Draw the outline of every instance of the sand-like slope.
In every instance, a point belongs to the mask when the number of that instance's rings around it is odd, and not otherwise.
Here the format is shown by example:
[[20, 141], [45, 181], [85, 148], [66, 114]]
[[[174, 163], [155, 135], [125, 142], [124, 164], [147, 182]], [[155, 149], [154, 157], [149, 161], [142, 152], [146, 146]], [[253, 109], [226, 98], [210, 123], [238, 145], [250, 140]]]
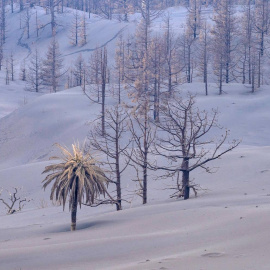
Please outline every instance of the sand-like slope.
[[[210, 84], [210, 96], [203, 96], [203, 85], [199, 83], [181, 86], [179, 91], [197, 94], [197, 104], [202, 109], [218, 108], [220, 124], [231, 130], [231, 139], [243, 139], [240, 147], [221, 159], [214, 162], [211, 166], [219, 168], [215, 174], [208, 174], [199, 170], [192, 173], [191, 178], [202, 187], [197, 198], [193, 196], [188, 201], [169, 199], [171, 192], [167, 188], [174, 184], [170, 179], [149, 180], [149, 205], [140, 206], [140, 198], [129, 195], [135, 186], [131, 181], [134, 172], [129, 169], [123, 177], [123, 195], [130, 200], [131, 204], [126, 203], [122, 212], [116, 212], [113, 206], [104, 206], [96, 208], [83, 207], [78, 213], [78, 230], [73, 233], [69, 232], [70, 214], [67, 209], [63, 212], [61, 207], [52, 205], [49, 199], [49, 189], [43, 192], [41, 182], [44, 177], [41, 173], [46, 165], [51, 162], [47, 160], [54, 152], [53, 143], [60, 142], [68, 146], [75, 140], [83, 141], [87, 136], [91, 121], [100, 115], [100, 105], [91, 103], [79, 87], [54, 94], [36, 94], [23, 91], [24, 83], [12, 82], [9, 87], [2, 85], [0, 96], [0, 187], [10, 189], [14, 186], [23, 187], [23, 194], [32, 199], [20, 213], [6, 216], [4, 207], [0, 203], [0, 270], [35, 270], [98, 269], [133, 270], [137, 269], [208, 270], [270, 270], [269, 252], [270, 246], [269, 234], [270, 214], [270, 148], [269, 144], [270, 132], [270, 88], [266, 85], [256, 93], [251, 95], [249, 87], [237, 84], [230, 84], [224, 88], [226, 94], [218, 97], [216, 84]], [[89, 44], [83, 48], [74, 48], [69, 44], [68, 31], [73, 16], [71, 11], [58, 16], [59, 25], [68, 27], [60, 27], [57, 36], [66, 64], [70, 64], [79, 54], [81, 50], [86, 60], [96, 45], [108, 45], [111, 59], [113, 57], [116, 39], [122, 29], [127, 33], [134, 31], [137, 15], [132, 15], [129, 25], [115, 21], [110, 22], [93, 15], [88, 22]], [[15, 53], [17, 61], [16, 68], [18, 72], [22, 60], [29, 57], [37, 45], [44, 56], [50, 40], [50, 28], [46, 28], [41, 32], [39, 39], [35, 38], [35, 29], [31, 27], [31, 36], [29, 40], [23, 34], [23, 29], [18, 30], [19, 13], [8, 15], [8, 20], [15, 22], [10, 27], [6, 46]], [[171, 9], [175, 30], [185, 21], [186, 11], [182, 9]], [[49, 20], [42, 9], [36, 8], [44, 25]], [[159, 32], [162, 27], [163, 19], [159, 18], [152, 30]], [[0, 72], [0, 80], [4, 82], [4, 72]], [[108, 98], [107, 103], [112, 104], [112, 100]], [[34, 14], [31, 20], [34, 24]]]
[[[217, 173], [211, 175], [198, 171], [191, 175], [205, 190], [200, 192], [198, 198], [193, 197], [187, 201], [168, 200], [170, 191], [164, 189], [170, 180], [151, 181], [149, 191], [149, 205], [141, 207], [136, 199], [133, 203], [134, 209], [127, 204], [124, 211], [116, 213], [113, 207], [83, 208], [78, 215], [78, 231], [74, 233], [68, 232], [70, 215], [68, 211], [62, 212], [61, 207], [52, 206], [48, 200], [49, 190], [44, 193], [41, 189], [42, 171], [52, 150], [51, 144], [60, 140], [69, 145], [75, 138], [84, 139], [89, 129], [88, 121], [98, 114], [100, 106], [92, 106], [89, 101], [78, 88], [55, 94], [42, 96], [1, 120], [1, 166], [0, 177], [2, 186], [24, 186], [25, 191], [33, 200], [23, 212], [10, 216], [4, 215], [2, 207], [0, 230], [0, 269], [165, 269], [181, 269], [186, 265], [190, 270], [203, 269], [236, 269], [255, 269], [266, 270], [270, 268], [268, 253], [270, 242], [268, 238], [270, 217], [270, 149], [267, 144], [269, 129], [265, 122], [269, 118], [268, 107], [269, 94], [266, 90], [254, 95], [244, 94], [245, 87], [234, 85], [226, 96], [220, 97], [213, 94], [209, 97], [197, 96], [199, 106], [209, 108], [214, 104], [220, 108], [220, 119], [223, 125], [231, 126], [232, 134], [243, 138], [243, 145], [222, 159], [215, 162], [213, 167], [220, 167]], [[130, 177], [128, 172], [124, 178], [123, 187], [124, 193], [128, 193]], [[256, 130], [252, 129], [249, 123], [255, 124]], [[42, 200], [46, 201], [45, 208], [42, 208]]]

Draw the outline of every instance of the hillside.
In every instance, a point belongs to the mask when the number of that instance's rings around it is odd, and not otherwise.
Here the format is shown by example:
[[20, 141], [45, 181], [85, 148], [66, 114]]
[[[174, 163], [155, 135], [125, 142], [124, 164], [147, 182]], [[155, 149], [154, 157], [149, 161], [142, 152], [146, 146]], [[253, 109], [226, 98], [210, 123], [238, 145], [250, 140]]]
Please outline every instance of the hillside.
[[[101, 106], [90, 101], [79, 86], [54, 93], [36, 93], [23, 90], [26, 84], [18, 79], [5, 86], [5, 70], [0, 71], [0, 188], [11, 190], [14, 187], [23, 187], [22, 195], [32, 200], [21, 211], [12, 215], [7, 215], [3, 204], [0, 204], [0, 270], [86, 269], [105, 270], [165, 269], [212, 270], [270, 270], [270, 263], [268, 253], [270, 246], [269, 234], [270, 212], [270, 148], [269, 144], [270, 130], [270, 86], [264, 85], [253, 94], [250, 86], [237, 83], [230, 83], [224, 86], [224, 95], [218, 95], [218, 84], [209, 82], [209, 96], [204, 96], [204, 83], [197, 82], [179, 85], [177, 91], [183, 95], [190, 93], [195, 94], [198, 107], [202, 110], [218, 109], [220, 125], [230, 130], [230, 140], [236, 139], [242, 141], [240, 146], [220, 159], [215, 160], [210, 166], [215, 169], [215, 173], [209, 174], [200, 169], [191, 172], [191, 179], [200, 186], [197, 198], [192, 192], [190, 200], [170, 198], [175, 182], [170, 179], [161, 178], [157, 172], [151, 172], [148, 185], [149, 195], [149, 204], [141, 206], [141, 198], [134, 193], [137, 184], [132, 181], [135, 177], [135, 171], [131, 168], [124, 172], [122, 187], [123, 196], [129, 203], [125, 202], [123, 211], [115, 212], [115, 206], [107, 205], [96, 207], [83, 207], [78, 210], [77, 231], [70, 233], [70, 212], [49, 200], [50, 189], [43, 191], [41, 182], [45, 176], [41, 173], [50, 162], [49, 157], [55, 154], [54, 143], [60, 143], [69, 147], [75, 140], [82, 143], [86, 140], [93, 120], [100, 116]], [[72, 10], [68, 8], [66, 13], [58, 16], [59, 30], [57, 37], [66, 65], [74, 61], [81, 52], [86, 60], [97, 45], [108, 45], [109, 58], [113, 59], [114, 55], [116, 38], [122, 33], [127, 36], [134, 31], [139, 15], [133, 13], [129, 23], [105, 20], [95, 14], [90, 17], [88, 31], [89, 43], [83, 47], [72, 47], [69, 43], [68, 36], [69, 26], [72, 19]], [[20, 14], [15, 12], [7, 18], [15, 23], [10, 25], [6, 47], [13, 51], [16, 62], [16, 74], [18, 75], [21, 63], [37, 47], [44, 56], [50, 40], [50, 28], [45, 28], [36, 40], [34, 27], [28, 41], [23, 34], [23, 30], [18, 28]], [[186, 8], [170, 8], [175, 28], [182, 24], [186, 16]], [[36, 7], [40, 19], [46, 24], [48, 17], [41, 8]], [[153, 28], [157, 32], [162, 31], [162, 18], [155, 20]], [[114, 104], [113, 98], [109, 95], [106, 100], [107, 107]], [[30, 25], [34, 25], [34, 16]], [[214, 132], [212, 136], [219, 135]]]

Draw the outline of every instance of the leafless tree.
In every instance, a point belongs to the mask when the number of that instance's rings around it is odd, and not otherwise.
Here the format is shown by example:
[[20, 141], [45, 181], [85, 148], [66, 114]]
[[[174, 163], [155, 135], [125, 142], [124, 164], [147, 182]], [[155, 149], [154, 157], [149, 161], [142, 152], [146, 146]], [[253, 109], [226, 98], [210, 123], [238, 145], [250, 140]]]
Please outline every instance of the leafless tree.
[[73, 46], [77, 46], [79, 43], [79, 39], [80, 23], [80, 18], [78, 10], [76, 9], [74, 12], [73, 17], [72, 24], [71, 22], [70, 37], [70, 42]]
[[114, 5], [113, 0], [100, 0], [99, 2], [99, 6], [100, 14], [104, 16], [107, 19], [112, 20], [113, 13], [114, 9]]
[[235, 52], [236, 46], [235, 42], [236, 28], [236, 20], [234, 8], [232, 4], [232, 0], [221, 0], [216, 2], [213, 20], [215, 24], [212, 32], [213, 36], [213, 40], [214, 64], [214, 70], [216, 75], [218, 79], [219, 89], [219, 93], [222, 94], [223, 90], [222, 91], [223, 82], [229, 83], [233, 79], [229, 76], [231, 76], [233, 68], [235, 64], [233, 60], [233, 52]]
[[1, 41], [1, 38], [0, 41], [0, 70], [2, 70], [3, 62], [4, 58], [3, 49], [3, 45]]
[[270, 25], [270, 6], [269, 1], [265, 0], [257, 0], [255, 6], [255, 29], [258, 34], [260, 38], [260, 52], [262, 57], [264, 55], [265, 43], [265, 36], [267, 35]]
[[28, 40], [30, 37], [30, 24], [31, 14], [32, 16], [30, 9], [30, 7], [27, 7], [25, 10], [24, 20], [25, 24], [25, 29], [24, 27], [27, 37]]
[[155, 140], [156, 132], [155, 126], [151, 123], [151, 119], [149, 115], [149, 107], [148, 98], [140, 99], [141, 103], [140, 101], [129, 114], [130, 120], [130, 130], [134, 144], [132, 152], [127, 153], [127, 155], [131, 160], [135, 166], [137, 173], [137, 180], [139, 184], [139, 189], [138, 193], [142, 198], [143, 205], [147, 203], [148, 185], [148, 170], [150, 161], [149, 156], [151, 152], [151, 148], [153, 145]]
[[[178, 81], [173, 77], [175, 77], [184, 69], [184, 65], [181, 62], [179, 57], [180, 53], [179, 51], [180, 49], [179, 36], [176, 36], [176, 35], [172, 28], [170, 15], [168, 15], [165, 20], [164, 46], [164, 65], [162, 69], [163, 71], [163, 77], [166, 79], [163, 82], [168, 90], [170, 97], [173, 93], [174, 89], [178, 86]], [[161, 65], [162, 67], [162, 62]]]
[[28, 64], [27, 81], [26, 89], [30, 91], [40, 92], [40, 91], [43, 87], [42, 68], [42, 59], [40, 58], [38, 50], [36, 49], [33, 55], [31, 56], [30, 61]]
[[10, 0], [11, 12], [12, 13], [14, 13], [14, 0]]
[[149, 56], [150, 54], [150, 45], [151, 41], [150, 32], [150, 27], [146, 25], [146, 21], [141, 20], [139, 25], [136, 31], [135, 37], [127, 42], [126, 58], [125, 71], [125, 81], [131, 91], [129, 92], [134, 98], [136, 100], [142, 96], [146, 95], [150, 97], [149, 93], [151, 92], [151, 84], [152, 74], [150, 60]]
[[85, 46], [83, 45], [87, 44], [87, 23], [85, 13], [81, 16], [80, 23], [80, 29], [79, 34], [80, 40], [79, 42], [80, 46]]
[[51, 27], [52, 36], [53, 38], [56, 34], [57, 27], [56, 14], [57, 10], [59, 10], [59, 6], [62, 2], [62, 0], [46, 0], [43, 4], [46, 9], [46, 13], [47, 15], [49, 10], [50, 14], [50, 22], [47, 24], [41, 26], [42, 29], [48, 25], [52, 26]]
[[259, 44], [259, 48], [260, 52], [258, 58], [258, 88], [261, 86], [262, 82], [262, 69], [264, 57], [265, 47], [265, 39], [269, 31], [270, 25], [270, 6], [269, 1], [263, 0], [257, 0], [255, 6], [255, 31], [258, 37]]
[[1, 44], [4, 44], [6, 40], [6, 0], [1, 0], [0, 3], [1, 7], [0, 5], [1, 10], [0, 19], [0, 34]]
[[239, 145], [240, 141], [233, 141], [226, 149], [225, 144], [227, 141], [229, 133], [226, 129], [224, 134], [220, 136], [219, 140], [209, 138], [209, 133], [214, 129], [220, 129], [217, 120], [217, 111], [213, 110], [211, 114], [205, 111], [202, 111], [195, 107], [195, 100], [193, 96], [190, 96], [186, 99], [175, 97], [173, 101], [169, 101], [161, 110], [161, 119], [157, 126], [162, 135], [160, 135], [156, 144], [156, 154], [168, 159], [168, 166], [156, 164], [156, 169], [160, 169], [166, 171], [169, 176], [176, 176], [180, 173], [182, 173], [182, 184], [177, 180], [177, 196], [184, 197], [185, 200], [189, 198], [191, 185], [190, 182], [190, 173], [197, 168], [201, 168], [211, 173], [210, 167], [208, 167], [208, 163], [219, 158], [230, 151], [231, 151]]
[[117, 11], [121, 14], [119, 15], [120, 21], [122, 21], [128, 22], [128, 16], [130, 9], [130, 1], [128, 0], [118, 0], [116, 4], [117, 4]]
[[[171, 68], [171, 61], [167, 58], [166, 57], [164, 53], [164, 44], [161, 39], [160, 36], [155, 36], [152, 40], [150, 44], [150, 49], [149, 62], [152, 68], [151, 69], [153, 83], [152, 81], [152, 91], [151, 95], [153, 96], [153, 116], [155, 121], [159, 121], [159, 108], [160, 104], [161, 94], [162, 83], [166, 85], [166, 80], [168, 79], [168, 89], [173, 89], [169, 87], [173, 85], [169, 83], [173, 82], [170, 80], [173, 74], [173, 70]], [[164, 72], [164, 64], [167, 59], [168, 61], [168, 68], [169, 69]], [[166, 75], [168, 75], [167, 79]]]
[[105, 131], [104, 133], [101, 121], [94, 125], [88, 136], [90, 148], [94, 150], [98, 151], [102, 153], [106, 156], [106, 160], [102, 163], [107, 169], [107, 170], [110, 175], [109, 182], [115, 184], [116, 188], [116, 207], [117, 211], [122, 209], [122, 194], [121, 181], [123, 172], [125, 171], [129, 163], [129, 158], [126, 157], [125, 152], [129, 146], [132, 140], [125, 142], [124, 135], [127, 131], [128, 124], [127, 119], [128, 117], [121, 105], [117, 104], [116, 106], [106, 110], [105, 123]]
[[184, 64], [185, 78], [186, 76], [185, 82], [190, 83], [192, 83], [193, 79], [193, 74], [196, 60], [197, 56], [195, 55], [195, 51], [196, 39], [194, 39], [193, 32], [191, 32], [191, 28], [186, 27], [184, 32], [181, 36], [180, 40], [181, 48], [181, 57], [182, 61]]
[[152, 21], [158, 17], [162, 12], [161, 6], [157, 5], [158, 4], [154, 2], [156, 1], [150, 0], [140, 0], [138, 5], [137, 6], [141, 14], [146, 26], [149, 27]]
[[10, 67], [8, 59], [6, 59], [5, 64], [5, 81], [6, 85], [9, 85], [10, 77]]
[[205, 87], [205, 94], [208, 95], [208, 79], [210, 62], [211, 50], [211, 38], [210, 33], [209, 26], [205, 20], [202, 24], [199, 39], [199, 45], [198, 49], [199, 61], [198, 65], [199, 73], [203, 76], [203, 80]]
[[10, 53], [9, 61], [10, 69], [11, 81], [14, 81], [15, 77], [15, 61], [13, 52]]
[[26, 74], [26, 70], [25, 59], [24, 59], [21, 64], [20, 71], [20, 78], [22, 81], [26, 81], [27, 75]]
[[241, 41], [242, 57], [240, 62], [242, 66], [240, 68], [242, 75], [242, 83], [245, 84], [247, 80], [248, 84], [252, 84], [252, 74], [251, 76], [252, 70], [252, 51], [254, 47], [256, 42], [255, 41], [256, 37], [254, 33], [254, 26], [255, 14], [253, 6], [251, 2], [253, 1], [249, 0], [248, 0], [246, 5], [244, 7], [244, 11], [242, 16], [242, 20], [241, 27], [242, 25], [241, 37]]
[[49, 0], [49, 5], [51, 17], [51, 23], [50, 21], [52, 31], [52, 35], [53, 37], [56, 33], [56, 29], [57, 25], [56, 21], [56, 17], [55, 12], [56, 14], [56, 9], [60, 3], [62, 1], [60, 0]]
[[7, 214], [13, 214], [22, 210], [26, 203], [31, 201], [32, 200], [25, 198], [27, 197], [21, 198], [21, 195], [19, 194], [22, 190], [22, 188], [14, 187], [13, 188], [13, 192], [6, 190], [6, 191], [8, 194], [8, 199], [5, 199], [1, 198], [1, 197], [3, 190], [4, 189], [0, 190], [0, 201], [4, 204], [7, 209]]
[[73, 74], [75, 78], [76, 84], [75, 86], [81, 86], [83, 85], [84, 75], [86, 71], [86, 66], [83, 58], [81, 54], [80, 54], [76, 60], [75, 63], [73, 70]]
[[[91, 75], [94, 82], [97, 86], [98, 88], [97, 93], [98, 91], [98, 98], [96, 102], [101, 104], [101, 112], [102, 126], [103, 134], [105, 134], [105, 113], [106, 91], [106, 86], [108, 82], [109, 70], [108, 66], [107, 49], [108, 48], [104, 47], [99, 49], [97, 48], [92, 56], [90, 62], [91, 60], [90, 66], [91, 64]], [[100, 100], [100, 93], [99, 88], [101, 88], [101, 103]], [[90, 99], [94, 101], [92, 97], [88, 96]]]
[[125, 53], [126, 43], [121, 34], [117, 42], [117, 45], [115, 53], [115, 75], [117, 82], [117, 90], [118, 102], [120, 105], [121, 101], [122, 91], [122, 87], [124, 83], [125, 77]]
[[43, 62], [42, 72], [42, 76], [44, 84], [45, 85], [49, 86], [53, 92], [56, 92], [58, 87], [59, 87], [59, 80], [63, 75], [66, 72], [63, 72], [63, 59], [59, 49], [59, 45], [55, 38], [56, 37], [53, 37], [50, 44], [48, 48], [47, 57]]
[[24, 7], [24, 0], [19, 0], [20, 11], [23, 11]]
[[200, 0], [189, 0], [188, 15], [187, 24], [189, 29], [192, 34], [194, 39], [196, 39], [200, 32], [201, 24], [201, 17], [202, 1]]

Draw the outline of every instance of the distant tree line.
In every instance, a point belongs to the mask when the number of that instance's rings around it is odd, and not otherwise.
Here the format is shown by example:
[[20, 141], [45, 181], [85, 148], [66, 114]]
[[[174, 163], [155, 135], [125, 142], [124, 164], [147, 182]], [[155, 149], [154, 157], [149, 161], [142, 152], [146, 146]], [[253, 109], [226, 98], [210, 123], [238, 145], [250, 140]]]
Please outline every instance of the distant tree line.
[[[47, 25], [40, 24], [37, 13], [31, 12], [31, 7], [35, 5], [43, 6], [50, 17], [49, 23], [53, 37], [57, 31], [57, 13], [62, 12], [64, 7], [68, 6], [75, 9], [70, 31], [70, 43], [74, 46], [84, 46], [87, 42], [87, 13], [78, 10], [82, 10], [97, 13], [111, 20], [114, 14], [118, 14], [123, 20], [127, 20], [130, 12], [141, 12], [142, 20], [138, 27], [136, 36], [122, 41], [120, 51], [117, 56], [126, 60], [118, 59], [116, 63], [121, 79], [117, 82], [127, 81], [125, 71], [129, 70], [129, 79], [134, 82], [132, 78], [135, 72], [140, 70], [139, 66], [144, 64], [144, 69], [149, 71], [147, 77], [153, 76], [155, 97], [158, 104], [159, 88], [167, 87], [169, 94], [179, 84], [184, 82], [191, 83], [195, 80], [202, 80], [205, 84], [205, 93], [208, 94], [208, 84], [210, 80], [218, 83], [220, 95], [224, 92], [224, 84], [234, 81], [250, 85], [253, 93], [267, 81], [266, 69], [269, 51], [270, 3], [265, 0], [248, 0], [236, 1], [232, 0], [206, 1], [199, 0], [179, 1], [154, 1], [146, 0], [140, 1], [130, 0], [114, 1], [110, 0], [94, 1], [71, 1], [59, 0], [37, 1], [12, 1], [2, 0], [0, 16], [0, 71], [4, 66], [6, 73], [6, 83], [14, 79], [14, 58], [12, 52], [4, 57], [3, 48], [6, 41], [7, 30], [6, 25], [6, 12], [14, 12], [13, 5], [17, 4], [23, 15], [21, 26], [24, 30], [27, 39], [30, 35], [30, 18], [35, 16], [36, 37], [40, 36], [39, 31]], [[166, 7], [181, 4], [187, 6], [188, 13], [185, 24], [179, 30], [172, 26], [171, 18], [168, 14], [163, 22], [164, 28], [163, 33], [153, 36], [151, 32], [151, 23], [161, 12]], [[89, 83], [89, 73], [98, 72], [98, 56], [96, 55], [91, 58], [92, 63], [87, 64], [84, 60], [77, 59], [74, 66], [70, 68], [67, 83], [68, 87]], [[204, 5], [211, 5], [213, 9], [213, 15], [210, 22], [203, 11]], [[27, 81], [27, 70], [28, 64], [22, 63], [22, 71], [21, 78]], [[106, 80], [110, 80], [109, 68], [113, 63], [107, 63]], [[112, 12], [106, 15], [106, 9], [111, 6]], [[131, 70], [130, 66], [138, 65], [137, 69]], [[99, 76], [93, 75], [96, 82]], [[139, 46], [142, 53], [137, 54]], [[236, 10], [235, 4], [241, 4]], [[36, 79], [36, 86], [40, 79]]]

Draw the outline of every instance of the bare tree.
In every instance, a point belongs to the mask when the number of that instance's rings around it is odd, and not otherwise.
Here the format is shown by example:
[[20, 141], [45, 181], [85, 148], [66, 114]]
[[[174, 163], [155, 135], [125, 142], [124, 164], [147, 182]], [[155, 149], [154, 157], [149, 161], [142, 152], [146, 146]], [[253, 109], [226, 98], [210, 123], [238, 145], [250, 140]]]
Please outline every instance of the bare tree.
[[256, 1], [255, 10], [255, 28], [260, 38], [260, 52], [262, 57], [264, 55], [265, 43], [265, 36], [267, 35], [270, 25], [270, 6], [269, 1], [265, 0], [258, 0]]
[[185, 81], [188, 83], [192, 83], [193, 79], [193, 74], [195, 63], [196, 58], [195, 51], [196, 39], [194, 39], [193, 32], [191, 31], [192, 29], [187, 27], [180, 40], [180, 42], [182, 49], [181, 57], [184, 64], [184, 67], [186, 79]]
[[[106, 86], [108, 82], [108, 78], [109, 72], [107, 54], [107, 49], [108, 48], [104, 47], [100, 49], [96, 49], [90, 60], [91, 62], [92, 78], [94, 82], [98, 87], [98, 98], [96, 102], [100, 103], [101, 105], [101, 119], [103, 134], [105, 134], [105, 113], [106, 91]], [[101, 86], [101, 103], [100, 100], [100, 93], [99, 89]], [[93, 100], [90, 96], [89, 99]]]
[[[4, 204], [7, 209], [7, 214], [13, 214], [22, 210], [26, 203], [31, 201], [31, 200], [26, 198], [25, 196], [23, 199], [19, 193], [23, 190], [21, 189], [23, 188], [13, 187], [13, 192], [6, 190], [6, 191], [8, 194], [8, 199], [6, 200], [0, 197], [0, 201]], [[0, 190], [0, 196], [2, 195], [2, 191], [4, 190]]]
[[158, 7], [154, 1], [152, 0], [140, 0], [138, 5], [137, 6], [140, 11], [142, 17], [144, 21], [146, 26], [149, 27], [152, 21], [158, 17], [161, 13], [161, 9], [158, 9]]
[[180, 49], [179, 37], [176, 36], [172, 28], [170, 15], [169, 14], [166, 18], [165, 23], [164, 44], [164, 58], [163, 74], [162, 74], [165, 79], [163, 82], [167, 88], [168, 90], [169, 95], [171, 96], [174, 90], [178, 85], [178, 83], [176, 79], [172, 79], [177, 76], [184, 68], [183, 63], [182, 65], [179, 57], [180, 53], [179, 51]]
[[42, 24], [38, 18], [38, 14], [36, 10], [35, 17], [36, 31], [36, 37], [39, 37], [39, 31], [42, 27]]
[[72, 16], [74, 17], [71, 24], [70, 35], [70, 42], [73, 46], [77, 46], [79, 42], [79, 38], [80, 24], [80, 19], [79, 14], [77, 8]]
[[122, 85], [124, 84], [125, 76], [125, 49], [126, 43], [123, 39], [123, 37], [121, 34], [118, 40], [116, 49], [115, 54], [115, 76], [117, 79], [117, 89], [118, 102], [119, 104], [121, 103], [121, 99]]
[[52, 36], [55, 36], [56, 32], [57, 23], [56, 20], [56, 9], [59, 5], [61, 2], [61, 0], [48, 0], [48, 7], [50, 11], [51, 20], [50, 21], [51, 28], [52, 32]]
[[5, 81], [6, 85], [9, 85], [10, 77], [10, 67], [8, 59], [6, 59], [5, 64]]
[[197, 168], [201, 168], [211, 173], [210, 167], [208, 167], [208, 163], [219, 158], [235, 148], [239, 145], [240, 141], [233, 141], [230, 146], [226, 148], [224, 144], [227, 143], [228, 131], [226, 130], [219, 140], [209, 139], [208, 133], [214, 129], [220, 129], [217, 120], [217, 111], [213, 110], [211, 115], [205, 111], [201, 111], [195, 107], [195, 100], [193, 96], [189, 96], [186, 100], [181, 98], [174, 97], [174, 101], [170, 101], [161, 110], [162, 115], [160, 122], [156, 124], [164, 136], [160, 136], [156, 145], [156, 153], [169, 161], [167, 166], [157, 164], [155, 169], [160, 169], [166, 171], [169, 176], [176, 176], [176, 178], [181, 171], [182, 175], [182, 184], [177, 180], [177, 196], [181, 197], [183, 196], [185, 200], [189, 198], [190, 190], [192, 186], [190, 183], [190, 173]]
[[148, 97], [151, 90], [150, 87], [152, 73], [151, 72], [151, 67], [149, 59], [150, 51], [150, 44], [151, 40], [150, 35], [150, 28], [143, 19], [141, 20], [136, 32], [135, 38], [131, 40], [131, 41], [127, 43], [128, 48], [126, 52], [127, 53], [126, 60], [126, 71], [125, 76], [126, 80], [125, 81], [128, 85], [131, 90], [132, 88], [132, 93], [131, 93], [134, 97], [136, 99], [143, 95], [147, 93]]
[[0, 3], [1, 7], [0, 22], [0, 34], [1, 44], [4, 44], [6, 40], [6, 0], [1, 0]]
[[79, 32], [80, 40], [79, 42], [80, 46], [83, 46], [87, 44], [87, 25], [85, 13], [81, 16], [80, 25], [80, 30]]
[[209, 70], [209, 66], [211, 51], [211, 39], [209, 27], [206, 21], [205, 20], [202, 24], [201, 30], [199, 38], [199, 48], [198, 52], [199, 58], [199, 65], [198, 63], [199, 72], [202, 74], [205, 87], [205, 94], [208, 95], [208, 80]]
[[24, 0], [19, 0], [20, 11], [23, 11], [24, 7]]
[[74, 76], [74, 72], [73, 67], [74, 69], [73, 64], [69, 69], [66, 76], [66, 89], [68, 89], [76, 86], [76, 82]]
[[258, 88], [261, 86], [262, 82], [262, 66], [264, 58], [265, 44], [265, 40], [266, 36], [268, 33], [270, 25], [270, 6], [269, 1], [263, 0], [257, 0], [255, 6], [255, 32], [257, 33], [259, 42], [259, 47], [260, 53], [258, 57]]
[[102, 15], [107, 19], [112, 20], [113, 13], [114, 9], [114, 5], [113, 0], [100, 0], [99, 3], [99, 8], [101, 15]]
[[84, 76], [86, 68], [84, 60], [81, 54], [80, 54], [76, 60], [73, 70], [73, 74], [75, 78], [76, 84], [75, 86], [82, 86], [83, 84]]
[[119, 17], [121, 21], [123, 21], [128, 22], [128, 18], [129, 8], [130, 10], [129, 5], [129, 0], [118, 0], [117, 3], [118, 12], [120, 13]]
[[3, 45], [0, 37], [0, 70], [2, 70], [3, 62], [4, 58], [3, 49]]
[[123, 108], [118, 104], [116, 106], [106, 110], [105, 125], [105, 133], [103, 132], [102, 123], [99, 123], [93, 127], [88, 136], [90, 148], [94, 150], [98, 151], [102, 153], [106, 156], [106, 161], [103, 162], [103, 165], [107, 167], [110, 174], [109, 182], [110, 182], [116, 185], [116, 198], [115, 202], [117, 211], [122, 209], [122, 196], [121, 181], [123, 172], [125, 171], [129, 163], [129, 159], [126, 159], [125, 152], [129, 146], [132, 140], [125, 142], [123, 135], [127, 132], [127, 119], [128, 117]]
[[232, 4], [232, 0], [221, 0], [216, 3], [214, 11], [214, 16], [213, 20], [215, 24], [212, 32], [213, 36], [213, 40], [214, 64], [214, 69], [215, 73], [218, 78], [219, 88], [219, 92], [221, 95], [223, 91], [222, 88], [223, 82], [229, 83], [231, 80], [232, 69], [234, 66], [233, 58], [234, 60], [233, 53], [236, 49], [235, 38], [236, 33], [235, 28], [236, 21], [235, 12]]
[[32, 15], [30, 11], [30, 9], [28, 6], [25, 10], [24, 23], [25, 21], [25, 30], [27, 37], [28, 40], [30, 37], [30, 23], [31, 15]]
[[26, 81], [27, 76], [26, 75], [26, 70], [25, 59], [24, 59], [21, 64], [20, 71], [20, 78], [22, 81]]
[[14, 81], [15, 77], [15, 61], [13, 52], [10, 53], [9, 61], [10, 69], [11, 81]]
[[189, 0], [188, 15], [187, 24], [190, 29], [190, 32], [192, 33], [194, 40], [199, 35], [201, 26], [201, 17], [202, 1], [200, 0]]
[[151, 152], [151, 147], [153, 146], [156, 134], [155, 127], [151, 123], [149, 115], [149, 107], [148, 98], [146, 98], [132, 110], [130, 114], [130, 130], [134, 143], [133, 151], [131, 153], [127, 153], [127, 155], [136, 166], [138, 182], [140, 187], [139, 194], [142, 198], [143, 205], [147, 203], [148, 185], [148, 170], [150, 161], [149, 156]]
[[14, 0], [10, 0], [11, 12], [12, 13], [14, 13]]
[[28, 65], [27, 80], [27, 82], [26, 89], [30, 91], [41, 92], [39, 91], [43, 88], [42, 69], [42, 59], [40, 58], [38, 50], [36, 49], [34, 54], [32, 56]]
[[89, 59], [89, 64], [88, 62], [89, 67], [88, 78], [88, 84], [90, 85], [91, 89], [91, 99], [95, 102], [100, 102], [100, 86], [101, 82], [100, 75], [100, 49], [96, 48], [96, 49], [93, 53]]
[[62, 72], [63, 64], [63, 59], [61, 54], [59, 50], [59, 45], [55, 38], [53, 37], [51, 42], [48, 48], [47, 57], [47, 59], [43, 61], [43, 65], [42, 74], [44, 84], [50, 87], [53, 92], [56, 92], [58, 87], [59, 87], [59, 80], [65, 72]]
[[240, 61], [242, 65], [241, 69], [242, 77], [242, 83], [245, 84], [247, 80], [249, 84], [252, 84], [252, 74], [251, 76], [252, 70], [252, 47], [254, 47], [254, 38], [256, 38], [254, 34], [254, 22], [255, 18], [254, 9], [252, 5], [251, 0], [248, 0], [246, 6], [244, 6], [244, 10], [242, 20], [241, 42], [242, 52], [243, 52], [241, 61]]
[[152, 68], [153, 86], [152, 85], [153, 105], [153, 116], [155, 121], [159, 121], [159, 110], [161, 95], [161, 91], [162, 83], [164, 83], [164, 85], [167, 78], [166, 75], [168, 75], [169, 79], [168, 81], [169, 89], [173, 89], [169, 87], [173, 85], [169, 83], [173, 82], [170, 80], [172, 76], [174, 71], [170, 68], [173, 67], [169, 64], [173, 63], [169, 60], [169, 57], [165, 59], [168, 60], [168, 73], [163, 72], [164, 64], [165, 60], [163, 43], [160, 38], [161, 37], [157, 36], [152, 39], [152, 41], [150, 45], [150, 50], [149, 61]]

